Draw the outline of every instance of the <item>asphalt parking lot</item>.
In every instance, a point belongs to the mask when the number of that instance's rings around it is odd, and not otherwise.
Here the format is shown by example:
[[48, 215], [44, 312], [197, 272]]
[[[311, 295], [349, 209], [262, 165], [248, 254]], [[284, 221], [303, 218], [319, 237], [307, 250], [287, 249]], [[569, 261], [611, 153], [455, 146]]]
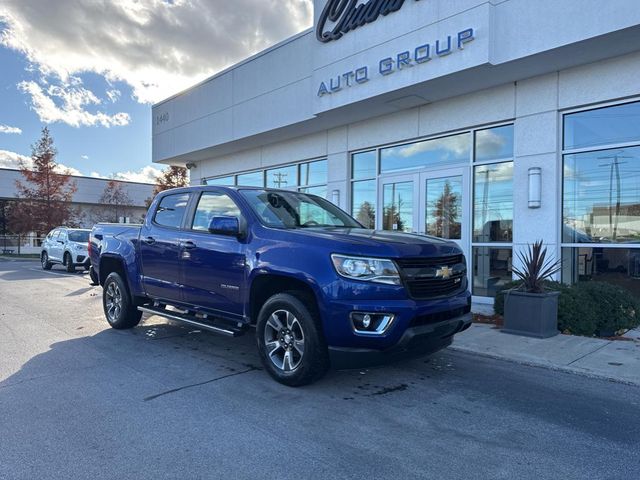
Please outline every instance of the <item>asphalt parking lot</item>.
[[248, 478], [466, 478], [518, 479], [640, 478], [640, 388], [449, 351], [431, 357], [373, 370], [331, 372], [321, 382], [296, 390], [276, 384], [261, 370], [251, 334], [231, 340], [173, 324], [157, 317], [146, 317], [140, 327], [130, 331], [111, 331], [102, 316], [100, 287], [91, 287], [86, 273], [67, 274], [57, 266], [51, 273], [40, 270], [38, 262], [0, 262], [0, 478]]

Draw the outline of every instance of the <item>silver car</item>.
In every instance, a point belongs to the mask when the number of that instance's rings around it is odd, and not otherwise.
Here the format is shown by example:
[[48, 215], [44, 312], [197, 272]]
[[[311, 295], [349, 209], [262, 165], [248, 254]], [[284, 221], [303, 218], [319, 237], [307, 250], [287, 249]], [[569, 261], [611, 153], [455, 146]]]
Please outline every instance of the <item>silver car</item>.
[[86, 229], [76, 229], [63, 227], [59, 227], [52, 230], [47, 236], [42, 245], [41, 258], [41, 262], [43, 270], [50, 270], [54, 264], [62, 264], [66, 269], [70, 273], [75, 271], [76, 267], [81, 267], [86, 270], [90, 265], [90, 261], [88, 253], [88, 244], [91, 231]]

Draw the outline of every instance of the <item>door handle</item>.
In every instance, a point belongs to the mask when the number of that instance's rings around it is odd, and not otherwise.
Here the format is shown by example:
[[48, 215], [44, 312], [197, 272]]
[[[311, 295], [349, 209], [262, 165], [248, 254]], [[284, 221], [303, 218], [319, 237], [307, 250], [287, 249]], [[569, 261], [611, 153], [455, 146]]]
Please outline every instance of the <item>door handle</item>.
[[144, 239], [143, 240], [144, 243], [149, 245], [153, 245], [155, 243], [155, 239], [154, 238], [149, 236]]
[[196, 248], [196, 244], [191, 241], [186, 241], [182, 243], [182, 247], [188, 250], [194, 249]]

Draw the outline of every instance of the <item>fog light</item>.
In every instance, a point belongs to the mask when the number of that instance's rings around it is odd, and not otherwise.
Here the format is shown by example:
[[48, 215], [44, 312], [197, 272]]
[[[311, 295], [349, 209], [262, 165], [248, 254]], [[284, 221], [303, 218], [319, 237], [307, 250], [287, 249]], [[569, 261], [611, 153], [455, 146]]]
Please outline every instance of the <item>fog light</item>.
[[395, 317], [393, 314], [385, 313], [376, 313], [352, 312], [351, 317], [352, 327], [356, 334], [365, 335], [384, 335], [392, 324]]

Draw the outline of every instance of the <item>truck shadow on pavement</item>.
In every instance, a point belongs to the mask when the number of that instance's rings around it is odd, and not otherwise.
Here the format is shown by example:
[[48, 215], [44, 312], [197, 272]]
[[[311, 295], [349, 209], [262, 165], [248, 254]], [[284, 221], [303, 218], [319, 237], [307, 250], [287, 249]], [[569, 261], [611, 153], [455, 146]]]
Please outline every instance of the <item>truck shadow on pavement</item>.
[[[353, 400], [358, 397], [373, 397], [403, 392], [412, 386], [434, 377], [443, 377], [453, 372], [452, 363], [440, 354], [424, 359], [365, 370], [332, 370], [316, 384], [296, 389], [280, 385], [264, 372], [257, 353], [254, 329], [249, 330], [245, 335], [234, 338], [220, 337], [216, 335], [154, 317], [145, 317], [139, 327], [125, 331], [106, 329], [94, 335], [53, 343], [47, 351], [29, 358], [18, 371], [0, 382], [0, 394], [4, 388], [33, 380], [58, 378], [60, 385], [72, 385], [84, 378], [88, 371], [95, 371], [92, 382], [112, 382], [112, 374], [100, 375], [109, 371], [119, 371], [119, 381], [131, 381], [149, 387], [136, 396], [139, 400], [152, 401], [162, 396], [207, 385], [234, 377], [251, 376], [245, 380], [236, 379], [232, 384], [236, 387], [247, 384], [246, 388], [256, 388], [274, 393], [299, 395], [302, 391], [329, 392], [331, 396], [343, 400]], [[73, 292], [68, 295], [80, 295], [91, 288]], [[81, 334], [84, 327], [78, 327], [76, 334]]]

